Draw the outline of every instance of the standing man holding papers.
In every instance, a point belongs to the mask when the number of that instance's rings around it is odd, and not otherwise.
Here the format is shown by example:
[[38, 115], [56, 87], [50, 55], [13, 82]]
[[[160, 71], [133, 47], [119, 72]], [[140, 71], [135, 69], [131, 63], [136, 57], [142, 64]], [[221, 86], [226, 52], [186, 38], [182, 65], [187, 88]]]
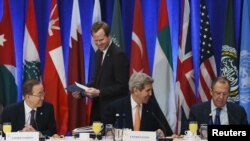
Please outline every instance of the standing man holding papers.
[[[124, 96], [128, 94], [129, 67], [128, 59], [122, 49], [116, 46], [112, 41], [110, 35], [110, 30], [108, 25], [104, 22], [97, 22], [93, 24], [91, 31], [92, 36], [96, 45], [98, 49], [96, 52], [96, 60], [94, 76], [92, 80], [87, 84], [88, 88], [85, 90], [84, 94], [92, 99], [92, 101], [91, 122], [96, 121], [102, 121], [103, 112], [108, 104], [115, 100]], [[73, 96], [76, 98], [81, 98], [80, 92], [72, 92]]]

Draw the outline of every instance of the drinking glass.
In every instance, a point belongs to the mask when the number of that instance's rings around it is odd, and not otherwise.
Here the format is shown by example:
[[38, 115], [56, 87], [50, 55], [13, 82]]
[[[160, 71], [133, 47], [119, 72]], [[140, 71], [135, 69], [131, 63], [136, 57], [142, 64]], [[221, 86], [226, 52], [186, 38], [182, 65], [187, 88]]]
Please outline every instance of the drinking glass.
[[189, 124], [189, 130], [194, 134], [196, 134], [198, 129], [198, 125], [197, 121], [190, 121]]
[[108, 139], [113, 139], [113, 132], [112, 134], [113, 130], [113, 125], [111, 124], [106, 124], [105, 127], [105, 137], [106, 141]]
[[2, 136], [3, 138], [2, 131], [2, 125], [0, 123], [0, 141], [2, 141]]
[[3, 131], [5, 134], [9, 132], [11, 132], [12, 128], [11, 123], [9, 122], [4, 122], [3, 125]]
[[97, 136], [103, 128], [103, 124], [102, 123], [98, 121], [94, 121], [92, 125], [92, 129], [95, 134], [95, 140], [97, 141]]
[[200, 127], [200, 138], [203, 139], [207, 139], [207, 124], [201, 124]]
[[114, 141], [122, 141], [123, 135], [123, 129], [120, 129], [114, 128]]

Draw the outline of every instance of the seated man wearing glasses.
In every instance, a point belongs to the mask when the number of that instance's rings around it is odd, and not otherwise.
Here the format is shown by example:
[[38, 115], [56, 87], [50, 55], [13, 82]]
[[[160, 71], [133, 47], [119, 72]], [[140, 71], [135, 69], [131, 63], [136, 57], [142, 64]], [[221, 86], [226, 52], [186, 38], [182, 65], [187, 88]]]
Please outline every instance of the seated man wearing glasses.
[[24, 100], [18, 103], [12, 104], [5, 107], [2, 114], [2, 123], [9, 122], [11, 123], [13, 132], [18, 131], [39, 131], [42, 135], [47, 136], [51, 136], [55, 134], [56, 134], [56, 127], [54, 115], [53, 105], [46, 102], [44, 102], [44, 90], [43, 86], [40, 81], [34, 80], [28, 80], [24, 83], [23, 88], [23, 96]]
[[189, 121], [197, 121], [198, 125], [203, 124], [207, 124], [226, 125], [231, 125], [231, 124], [235, 125], [244, 124], [248, 124], [247, 117], [247, 115], [245, 109], [238, 104], [227, 102], [228, 96], [229, 98], [230, 86], [230, 82], [224, 77], [218, 77], [212, 82], [211, 87], [210, 94], [212, 98], [210, 101], [209, 101], [194, 105], [191, 107], [189, 117]]

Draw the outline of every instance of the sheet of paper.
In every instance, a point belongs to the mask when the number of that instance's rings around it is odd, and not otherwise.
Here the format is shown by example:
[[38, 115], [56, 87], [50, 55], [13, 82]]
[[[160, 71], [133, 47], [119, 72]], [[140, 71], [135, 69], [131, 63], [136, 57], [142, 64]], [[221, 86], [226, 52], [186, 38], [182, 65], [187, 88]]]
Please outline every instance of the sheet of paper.
[[75, 83], [76, 85], [84, 90], [88, 89], [88, 87], [83, 85], [76, 82]]

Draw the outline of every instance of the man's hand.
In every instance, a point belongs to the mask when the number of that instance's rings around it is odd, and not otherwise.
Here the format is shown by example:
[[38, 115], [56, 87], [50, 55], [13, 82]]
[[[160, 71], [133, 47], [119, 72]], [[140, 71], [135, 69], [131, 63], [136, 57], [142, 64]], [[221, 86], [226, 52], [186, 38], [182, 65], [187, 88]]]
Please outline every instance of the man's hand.
[[52, 135], [52, 138], [64, 138], [64, 135], [61, 135], [56, 134]]
[[100, 96], [100, 90], [92, 87], [89, 88], [85, 90], [85, 93], [88, 97], [93, 98], [99, 96]]
[[77, 99], [80, 99], [81, 98], [80, 91], [76, 91], [72, 93], [72, 96]]
[[25, 125], [25, 127], [21, 130], [24, 132], [35, 132], [36, 130], [30, 125]]
[[164, 133], [161, 129], [157, 129], [156, 132], [159, 136], [160, 137], [165, 137]]

